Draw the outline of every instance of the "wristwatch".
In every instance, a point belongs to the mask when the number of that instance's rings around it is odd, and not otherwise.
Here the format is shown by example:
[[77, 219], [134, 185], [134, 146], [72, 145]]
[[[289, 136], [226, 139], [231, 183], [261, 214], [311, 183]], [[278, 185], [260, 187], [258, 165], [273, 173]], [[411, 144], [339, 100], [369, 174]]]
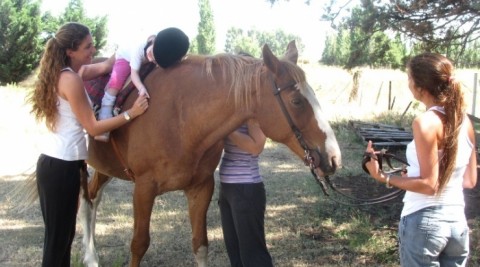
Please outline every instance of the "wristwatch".
[[131, 119], [131, 118], [127, 111], [126, 110], [123, 114], [126, 121], [130, 121]]

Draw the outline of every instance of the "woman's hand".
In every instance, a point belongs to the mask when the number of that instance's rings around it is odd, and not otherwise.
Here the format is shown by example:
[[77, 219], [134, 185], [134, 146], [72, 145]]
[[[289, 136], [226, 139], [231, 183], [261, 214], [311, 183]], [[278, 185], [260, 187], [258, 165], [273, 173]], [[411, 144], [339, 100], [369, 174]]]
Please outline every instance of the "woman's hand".
[[366, 152], [367, 153], [371, 154], [370, 160], [366, 162], [365, 166], [369, 172], [372, 177], [376, 180], [380, 182], [384, 182], [385, 178], [380, 170], [378, 162], [376, 158], [374, 149], [373, 148], [372, 141], [369, 141], [367, 145]]
[[148, 102], [147, 96], [145, 95], [139, 95], [138, 97], [131, 108], [128, 110], [128, 114], [133, 118], [137, 117], [144, 113], [147, 109], [149, 105]]

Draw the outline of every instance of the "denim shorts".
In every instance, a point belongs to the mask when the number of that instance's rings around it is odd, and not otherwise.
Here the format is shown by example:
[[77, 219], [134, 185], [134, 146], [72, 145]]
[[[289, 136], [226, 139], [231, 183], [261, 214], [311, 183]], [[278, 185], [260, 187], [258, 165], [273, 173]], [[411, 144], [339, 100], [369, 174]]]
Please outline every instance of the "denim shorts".
[[465, 266], [469, 252], [469, 230], [464, 212], [464, 208], [460, 206], [435, 206], [425, 208], [401, 218], [399, 227], [400, 257], [401, 266], [408, 267], [416, 267], [439, 266], [443, 267], [458, 266]]

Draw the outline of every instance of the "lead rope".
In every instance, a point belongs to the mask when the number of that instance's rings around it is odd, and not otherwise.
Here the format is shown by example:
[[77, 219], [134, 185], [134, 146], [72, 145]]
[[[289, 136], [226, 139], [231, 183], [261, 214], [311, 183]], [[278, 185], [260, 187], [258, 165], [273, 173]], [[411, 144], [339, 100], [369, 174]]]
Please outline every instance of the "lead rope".
[[[383, 203], [394, 199], [404, 194], [405, 191], [401, 189], [397, 189], [383, 196], [375, 198], [366, 199], [362, 198], [358, 198], [350, 196], [338, 190], [328, 176], [326, 176], [325, 179], [330, 188], [337, 193], [343, 197], [353, 201], [363, 202], [361, 203], [349, 203], [341, 201], [335, 198], [330, 198], [335, 202], [345, 205], [354, 206], [361, 206], [377, 204]], [[403, 167], [398, 168], [394, 168], [391, 163], [391, 159], [394, 159], [408, 166], [407, 162], [397, 157], [393, 154], [389, 153], [385, 150], [380, 150], [382, 151], [375, 152], [376, 158], [375, 158], [379, 163], [379, 167], [381, 171], [383, 167], [383, 160], [385, 160], [391, 171], [383, 171], [387, 174], [397, 174], [405, 170]], [[365, 153], [362, 162], [362, 167], [364, 171], [368, 173], [365, 166], [366, 162], [373, 156], [369, 153]], [[317, 182], [321, 185], [323, 191], [326, 192], [323, 187], [326, 185], [324, 183], [321, 179], [313, 170], [311, 170], [312, 174]], [[328, 194], [325, 195], [329, 196]]]

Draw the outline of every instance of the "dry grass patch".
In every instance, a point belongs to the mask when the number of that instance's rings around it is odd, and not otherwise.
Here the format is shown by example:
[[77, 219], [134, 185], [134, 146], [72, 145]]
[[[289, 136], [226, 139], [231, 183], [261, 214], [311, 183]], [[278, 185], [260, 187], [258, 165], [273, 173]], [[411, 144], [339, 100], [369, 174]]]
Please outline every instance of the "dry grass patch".
[[[269, 142], [261, 158], [261, 169], [267, 192], [266, 233], [268, 246], [277, 266], [300, 267], [327, 266], [398, 266], [396, 232], [401, 204], [399, 200], [388, 204], [365, 207], [350, 207], [337, 204], [324, 195], [303, 163], [283, 146]], [[364, 196], [369, 192], [381, 190], [385, 187], [374, 182], [363, 173], [360, 164], [365, 145], [356, 136], [347, 124], [349, 119], [378, 120], [390, 123], [408, 123], [408, 119], [422, 110], [411, 106], [407, 117], [398, 119], [412, 98], [406, 86], [406, 75], [400, 71], [380, 70], [363, 70], [358, 99], [348, 103], [352, 77], [344, 70], [312, 64], [303, 66], [325, 113], [331, 118], [343, 155], [343, 168], [332, 178], [338, 185]], [[39, 151], [39, 141], [45, 132], [44, 127], [37, 125], [30, 115], [28, 106], [24, 106], [25, 88], [21, 86], [0, 87], [0, 110], [4, 117], [0, 130], [1, 161], [0, 174], [0, 239], [6, 241], [0, 249], [0, 266], [40, 266], [43, 238], [43, 224], [38, 203], [22, 214], [12, 209], [17, 205], [9, 197], [9, 193], [24, 180], [34, 165]], [[186, 200], [182, 192], [173, 192], [157, 197], [151, 219], [151, 244], [141, 266], [194, 266], [194, 260], [191, 250], [191, 235]], [[96, 242], [102, 266], [124, 266], [128, 264], [133, 222], [132, 197], [133, 184], [115, 179], [106, 187], [104, 197], [98, 212]], [[229, 266], [223, 242], [218, 205], [218, 179], [216, 174], [216, 188], [207, 216], [210, 266]], [[480, 265], [479, 216], [470, 219], [472, 252], [471, 266]], [[72, 250], [74, 266], [81, 266], [82, 249], [81, 244], [81, 225], [78, 225]], [[456, 76], [467, 86], [468, 101], [472, 99], [472, 70]], [[393, 112], [386, 112], [388, 99], [388, 85], [392, 82], [392, 95], [396, 98]]]

